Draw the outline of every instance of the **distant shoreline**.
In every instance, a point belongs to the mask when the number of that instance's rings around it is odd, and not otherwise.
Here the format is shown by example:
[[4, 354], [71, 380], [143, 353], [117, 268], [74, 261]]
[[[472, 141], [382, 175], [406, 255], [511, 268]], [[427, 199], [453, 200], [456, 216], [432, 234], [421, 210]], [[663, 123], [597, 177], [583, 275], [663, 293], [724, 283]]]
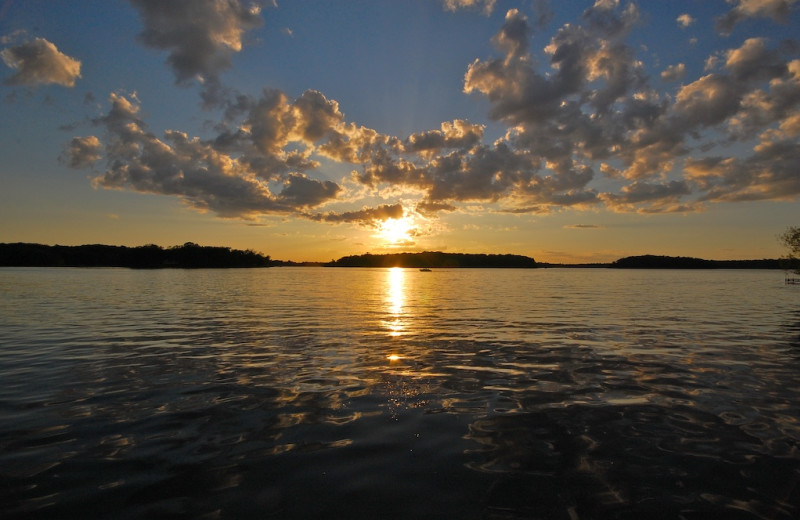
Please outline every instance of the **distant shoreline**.
[[698, 258], [655, 255], [628, 256], [609, 263], [579, 263], [573, 264], [538, 262], [531, 257], [509, 254], [481, 254], [429, 252], [349, 255], [330, 262], [301, 262], [273, 260], [269, 256], [249, 250], [239, 250], [226, 247], [201, 246], [190, 241], [180, 246], [164, 247], [149, 245], [132, 247], [94, 244], [76, 246], [46, 245], [31, 243], [0, 243], [0, 267], [124, 267], [138, 269], [184, 268], [217, 268], [294, 267], [384, 267], [428, 268], [578, 268], [647, 269], [758, 269], [791, 270], [800, 268], [797, 262], [793, 263], [786, 259], [732, 260], [707, 260]]
[[243, 251], [224, 247], [201, 246], [190, 241], [180, 246], [165, 248], [153, 244], [134, 247], [95, 244], [76, 246], [47, 245], [27, 243], [0, 243], [0, 266], [9, 267], [122, 267], [138, 269], [183, 268], [243, 268], [270, 267], [272, 263], [270, 257], [250, 250]]

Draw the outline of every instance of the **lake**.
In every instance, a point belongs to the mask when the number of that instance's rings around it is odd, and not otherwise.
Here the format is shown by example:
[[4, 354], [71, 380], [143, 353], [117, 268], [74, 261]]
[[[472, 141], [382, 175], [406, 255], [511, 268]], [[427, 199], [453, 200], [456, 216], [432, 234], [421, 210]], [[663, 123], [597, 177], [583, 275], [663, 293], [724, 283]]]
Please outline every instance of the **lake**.
[[594, 269], [458, 270], [287, 268], [228, 270], [168, 270], [0, 268], [0, 511], [5, 519], [65, 518], [457, 518], [461, 519], [730, 518], [792, 519], [800, 516], [800, 286], [784, 285], [782, 271], [651, 271]]

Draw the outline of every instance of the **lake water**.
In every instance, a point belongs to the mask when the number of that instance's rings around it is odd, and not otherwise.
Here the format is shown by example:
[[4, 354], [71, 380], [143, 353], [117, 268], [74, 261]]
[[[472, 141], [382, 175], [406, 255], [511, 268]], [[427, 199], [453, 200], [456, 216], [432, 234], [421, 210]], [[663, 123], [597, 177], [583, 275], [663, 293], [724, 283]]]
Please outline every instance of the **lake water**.
[[800, 515], [800, 286], [784, 285], [781, 271], [640, 271], [561, 269], [515, 270], [441, 270], [286, 268], [235, 270], [20, 269], [0, 268], [0, 510], [3, 518], [457, 518], [461, 519], [726, 518], [791, 519]]

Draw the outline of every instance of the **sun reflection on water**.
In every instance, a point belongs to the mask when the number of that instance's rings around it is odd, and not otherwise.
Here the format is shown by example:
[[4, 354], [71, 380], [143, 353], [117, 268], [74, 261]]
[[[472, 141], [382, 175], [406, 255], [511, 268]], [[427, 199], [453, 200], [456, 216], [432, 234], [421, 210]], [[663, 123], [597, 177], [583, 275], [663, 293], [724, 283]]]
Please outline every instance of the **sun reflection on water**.
[[388, 270], [386, 287], [387, 319], [383, 322], [390, 336], [395, 337], [405, 334], [404, 308], [406, 296], [405, 294], [406, 288], [405, 278], [406, 274], [403, 268], [396, 267]]

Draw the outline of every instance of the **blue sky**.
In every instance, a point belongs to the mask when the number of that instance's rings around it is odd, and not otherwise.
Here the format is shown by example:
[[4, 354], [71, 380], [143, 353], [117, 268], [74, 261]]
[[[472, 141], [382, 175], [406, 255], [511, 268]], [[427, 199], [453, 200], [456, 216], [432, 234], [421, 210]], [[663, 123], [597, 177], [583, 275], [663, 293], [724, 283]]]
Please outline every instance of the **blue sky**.
[[444, 0], [246, 2], [239, 1], [7, 1], [0, 3], [0, 199], [0, 241], [176, 245], [187, 241], [255, 249], [283, 259], [322, 260], [366, 252], [433, 250], [527, 254], [544, 261], [605, 261], [632, 254], [666, 254], [721, 258], [777, 257], [783, 254], [775, 236], [798, 221], [797, 197], [800, 192], [800, 60], [798, 2], [791, 0], [583, 2]]

